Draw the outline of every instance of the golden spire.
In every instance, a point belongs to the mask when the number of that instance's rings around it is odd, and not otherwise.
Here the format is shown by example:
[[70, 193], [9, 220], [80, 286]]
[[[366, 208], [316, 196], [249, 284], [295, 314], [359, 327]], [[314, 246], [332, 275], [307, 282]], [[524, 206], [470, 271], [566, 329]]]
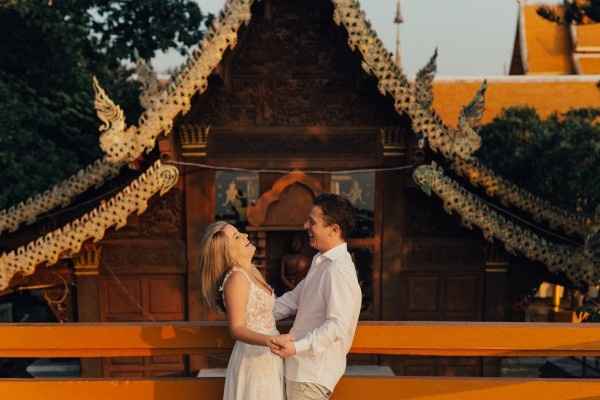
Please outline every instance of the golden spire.
[[396, 24], [396, 45], [395, 58], [395, 62], [397, 66], [401, 68], [401, 58], [400, 35], [400, 26], [404, 21], [401, 10], [401, 1], [397, 0], [397, 6], [396, 13], [394, 21], [394, 24]]

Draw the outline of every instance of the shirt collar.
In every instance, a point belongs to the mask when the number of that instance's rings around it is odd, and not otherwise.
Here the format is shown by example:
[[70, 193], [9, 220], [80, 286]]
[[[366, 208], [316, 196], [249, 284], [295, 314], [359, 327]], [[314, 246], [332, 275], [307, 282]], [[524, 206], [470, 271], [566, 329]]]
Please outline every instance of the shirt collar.
[[324, 253], [320, 253], [316, 256], [327, 259], [331, 261], [335, 260], [336, 259], [345, 253], [347, 253], [347, 244], [348, 243], [344, 242], [340, 244], [329, 250]]

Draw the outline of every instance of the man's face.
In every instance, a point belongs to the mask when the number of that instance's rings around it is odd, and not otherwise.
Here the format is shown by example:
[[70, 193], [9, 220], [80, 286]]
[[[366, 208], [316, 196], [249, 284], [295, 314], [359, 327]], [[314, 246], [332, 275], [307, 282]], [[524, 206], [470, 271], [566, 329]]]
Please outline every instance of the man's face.
[[309, 239], [310, 246], [322, 253], [333, 247], [332, 244], [335, 240], [336, 234], [334, 230], [335, 225], [327, 225], [324, 218], [323, 212], [320, 206], [313, 206], [307, 220], [304, 225], [304, 227], [307, 231]]

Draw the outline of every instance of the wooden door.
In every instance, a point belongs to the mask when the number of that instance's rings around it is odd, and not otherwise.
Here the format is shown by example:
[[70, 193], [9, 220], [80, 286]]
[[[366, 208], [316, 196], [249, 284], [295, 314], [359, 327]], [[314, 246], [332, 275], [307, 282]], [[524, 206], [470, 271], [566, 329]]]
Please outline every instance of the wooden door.
[[[106, 322], [135, 321], [181, 321], [185, 319], [184, 303], [185, 299], [185, 277], [181, 274], [157, 274], [155, 275], [136, 275], [110, 276], [102, 277], [99, 284], [101, 311], [101, 321]], [[131, 357], [109, 358], [103, 360], [103, 370], [106, 377], [176, 376], [185, 374], [185, 367], [184, 356], [155, 356], [151, 357]]]

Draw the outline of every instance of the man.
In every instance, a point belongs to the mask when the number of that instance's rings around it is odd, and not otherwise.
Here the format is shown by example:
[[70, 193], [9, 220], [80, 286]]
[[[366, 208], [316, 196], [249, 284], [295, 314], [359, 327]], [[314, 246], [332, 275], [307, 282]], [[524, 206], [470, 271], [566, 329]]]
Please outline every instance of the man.
[[290, 333], [295, 341], [280, 343], [274, 340], [273, 352], [287, 359], [285, 369], [287, 400], [328, 399], [346, 369], [346, 356], [351, 347], [359, 316], [362, 297], [354, 264], [348, 251], [346, 241], [354, 225], [354, 209], [348, 200], [333, 194], [322, 194], [315, 199], [314, 205], [304, 226], [308, 233], [310, 245], [318, 251], [314, 257], [307, 275], [295, 288], [277, 299], [274, 309], [274, 316], [278, 320], [297, 314]]

